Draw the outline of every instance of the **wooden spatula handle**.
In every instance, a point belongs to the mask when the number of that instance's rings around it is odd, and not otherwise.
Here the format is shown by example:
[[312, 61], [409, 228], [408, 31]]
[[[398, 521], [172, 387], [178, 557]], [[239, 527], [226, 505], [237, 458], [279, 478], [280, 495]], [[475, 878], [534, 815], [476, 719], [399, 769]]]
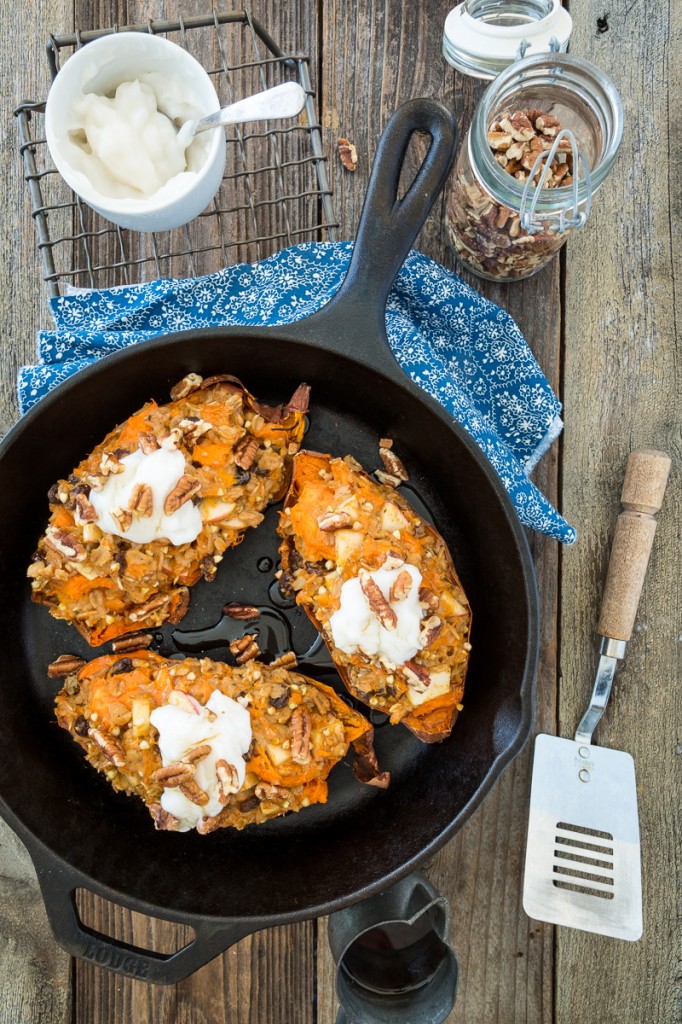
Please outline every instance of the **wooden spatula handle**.
[[619, 515], [616, 525], [598, 627], [599, 633], [603, 636], [624, 641], [630, 640], [657, 525], [653, 515], [661, 508], [671, 463], [670, 459], [664, 452], [644, 448], [632, 452], [628, 459], [621, 499], [625, 510]]

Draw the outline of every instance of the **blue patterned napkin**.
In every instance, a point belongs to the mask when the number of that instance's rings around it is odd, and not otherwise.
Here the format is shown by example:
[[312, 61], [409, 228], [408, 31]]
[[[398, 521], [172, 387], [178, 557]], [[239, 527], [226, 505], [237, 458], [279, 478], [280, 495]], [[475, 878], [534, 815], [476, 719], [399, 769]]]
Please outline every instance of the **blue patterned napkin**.
[[[502, 309], [489, 302], [435, 262], [413, 250], [403, 266], [389, 298], [386, 321], [389, 343], [404, 372], [446, 407], [476, 441], [498, 473], [525, 525], [570, 544], [577, 534], [530, 481], [527, 476], [562, 428], [560, 405], [514, 321]], [[335, 293], [348, 268], [352, 242], [300, 244], [253, 265], [236, 265], [202, 278], [159, 281], [98, 291], [78, 290], [50, 301], [56, 330], [38, 334], [38, 365], [20, 369], [18, 387], [21, 410], [26, 411], [56, 385], [97, 358], [147, 338], [176, 331], [222, 325], [275, 325], [295, 321], [317, 310]]]

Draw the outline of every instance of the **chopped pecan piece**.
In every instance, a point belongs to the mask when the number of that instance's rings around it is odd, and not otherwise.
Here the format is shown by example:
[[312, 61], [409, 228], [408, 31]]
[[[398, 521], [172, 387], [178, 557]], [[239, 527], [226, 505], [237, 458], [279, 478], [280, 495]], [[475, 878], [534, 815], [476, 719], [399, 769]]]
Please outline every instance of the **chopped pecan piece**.
[[85, 548], [78, 539], [74, 537], [65, 530], [52, 526], [47, 529], [45, 537], [47, 544], [71, 561], [79, 562], [85, 560], [86, 556], [86, 552]]
[[102, 475], [106, 476], [111, 474], [115, 475], [124, 472], [125, 467], [115, 453], [108, 452], [104, 452], [101, 459], [99, 468]]
[[159, 449], [160, 445], [155, 435], [151, 432], [141, 432], [138, 436], [138, 447], [144, 454], [148, 455]]
[[153, 492], [151, 486], [147, 483], [137, 483], [133, 487], [127, 509], [131, 514], [136, 515], [142, 518], [147, 518], [151, 516], [153, 512]]
[[315, 706], [318, 712], [322, 715], [326, 714], [329, 710], [331, 705], [328, 697], [323, 693], [314, 687], [310, 687], [306, 695]]
[[294, 762], [300, 764], [308, 763], [310, 755], [309, 749], [312, 724], [311, 716], [306, 708], [299, 706], [293, 711], [290, 722], [291, 732], [291, 757]]
[[169, 516], [173, 515], [179, 508], [201, 490], [201, 483], [198, 479], [191, 477], [187, 474], [183, 474], [176, 485], [168, 495], [164, 503], [164, 513]]
[[203, 379], [201, 376], [195, 373], [189, 373], [184, 377], [175, 385], [171, 388], [170, 395], [171, 399], [175, 401], [186, 397], [192, 392], [196, 390], [201, 386]]
[[213, 428], [213, 424], [197, 417], [188, 417], [181, 420], [178, 427], [183, 431], [185, 441], [190, 444], [195, 444], [197, 440]]
[[78, 672], [86, 663], [84, 659], [73, 655], [65, 654], [58, 657], [55, 661], [48, 665], [47, 672], [49, 678], [64, 678]]
[[379, 482], [386, 485], [396, 488], [400, 485], [401, 481], [400, 477], [386, 472], [382, 470], [376, 470], [374, 475]]
[[112, 509], [111, 516], [117, 524], [120, 530], [124, 533], [131, 528], [133, 517], [132, 512], [126, 509], [120, 508]]
[[75, 497], [75, 501], [77, 510], [78, 518], [83, 522], [94, 522], [99, 518], [95, 508], [84, 493], [78, 493]]
[[439, 597], [432, 591], [425, 587], [420, 587], [419, 592], [419, 600], [425, 607], [433, 611], [437, 609], [439, 605]]
[[236, 620], [250, 620], [260, 617], [260, 610], [255, 606], [245, 605], [233, 602], [224, 606], [223, 613]]
[[370, 609], [379, 620], [382, 626], [388, 630], [392, 630], [396, 628], [397, 622], [397, 617], [395, 612], [391, 607], [378, 586], [366, 570], [361, 570], [359, 576], [361, 588], [368, 602]]
[[176, 450], [183, 437], [183, 433], [178, 427], [174, 427], [160, 438], [160, 447], [166, 450], [171, 451]]
[[442, 630], [443, 626], [441, 619], [434, 614], [423, 622], [419, 637], [419, 644], [422, 649], [429, 647], [435, 640]]
[[108, 760], [116, 766], [120, 768], [125, 766], [126, 761], [124, 748], [117, 738], [111, 735], [104, 730], [90, 726], [89, 735], [97, 745]]
[[289, 791], [285, 788], [274, 785], [264, 782], [260, 782], [255, 787], [255, 795], [259, 801], [281, 802], [289, 799]]
[[258, 452], [259, 447], [259, 443], [257, 439], [250, 436], [243, 437], [235, 448], [235, 464], [240, 468], [246, 471], [251, 468]]
[[320, 530], [324, 532], [331, 532], [352, 526], [353, 518], [347, 512], [337, 511], [336, 512], [326, 513], [317, 518], [317, 523]]
[[345, 168], [350, 171], [355, 171], [357, 166], [357, 150], [355, 145], [345, 138], [339, 138], [337, 143], [340, 160]]
[[220, 816], [214, 816], [212, 817], [200, 818], [195, 826], [198, 833], [204, 835], [211, 833], [220, 827]]
[[412, 588], [412, 578], [410, 574], [407, 570], [402, 570], [395, 579], [390, 589], [390, 600], [397, 602], [404, 600], [409, 594]]
[[188, 587], [184, 587], [176, 592], [176, 604], [175, 608], [168, 616], [168, 622], [175, 624], [181, 621], [189, 607], [190, 596]]
[[175, 817], [163, 808], [160, 803], [153, 803], [149, 809], [157, 830], [162, 830], [177, 831], [180, 826], [180, 820]]
[[226, 804], [230, 795], [239, 791], [239, 785], [238, 772], [236, 766], [229, 763], [224, 759], [220, 759], [216, 761], [216, 773], [218, 781], [218, 799], [221, 804]]

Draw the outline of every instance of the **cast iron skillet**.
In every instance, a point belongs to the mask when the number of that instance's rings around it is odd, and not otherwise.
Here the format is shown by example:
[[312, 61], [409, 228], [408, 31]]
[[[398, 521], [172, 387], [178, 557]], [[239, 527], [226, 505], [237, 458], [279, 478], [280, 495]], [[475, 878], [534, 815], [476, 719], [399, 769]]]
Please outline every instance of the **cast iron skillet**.
[[[156, 339], [106, 358], [62, 385], [21, 420], [0, 446], [0, 569], [4, 638], [1, 651], [0, 812], [24, 841], [34, 862], [54, 934], [67, 951], [128, 975], [176, 983], [243, 936], [258, 929], [328, 914], [381, 890], [425, 861], [463, 824], [528, 737], [538, 648], [536, 583], [526, 539], [506, 492], [480, 450], [450, 416], [402, 373], [387, 347], [383, 314], [391, 284], [443, 184], [453, 158], [456, 133], [452, 115], [436, 101], [416, 100], [401, 107], [389, 122], [380, 142], [350, 268], [340, 291], [319, 313], [288, 327], [191, 331]], [[31, 602], [25, 573], [47, 515], [46, 493], [116, 424], [151, 397], [166, 402], [170, 386], [188, 372], [237, 374], [260, 399], [286, 400], [301, 380], [312, 385], [311, 423], [304, 446], [336, 455], [353, 454], [369, 471], [378, 467], [378, 438], [389, 434], [411, 474], [408, 497], [422, 502], [449, 544], [473, 609], [473, 651], [463, 711], [451, 737], [441, 744], [423, 745], [404, 727], [378, 726], [375, 739], [380, 764], [394, 773], [386, 792], [358, 784], [346, 763], [333, 769], [329, 802], [239, 833], [224, 829], [208, 836], [156, 832], [142, 803], [113, 792], [54, 721], [53, 698], [58, 685], [47, 679], [46, 665], [61, 653], [96, 655], [74, 631]], [[230, 599], [268, 604], [277, 552], [274, 507], [263, 524], [224, 559], [215, 583], [196, 585], [182, 631], [200, 630], [219, 621], [222, 607]], [[134, 948], [83, 927], [75, 910], [74, 891], [81, 886], [134, 910], [193, 926], [196, 939], [170, 957]], [[399, 174], [413, 131], [426, 130], [433, 141], [408, 193], [398, 199]], [[298, 609], [285, 610], [296, 649], [303, 652], [315, 638]], [[228, 657], [223, 641], [189, 635], [212, 657]], [[158, 650], [178, 653], [171, 627], [159, 632]], [[312, 665], [310, 673], [328, 679], [330, 669]]]

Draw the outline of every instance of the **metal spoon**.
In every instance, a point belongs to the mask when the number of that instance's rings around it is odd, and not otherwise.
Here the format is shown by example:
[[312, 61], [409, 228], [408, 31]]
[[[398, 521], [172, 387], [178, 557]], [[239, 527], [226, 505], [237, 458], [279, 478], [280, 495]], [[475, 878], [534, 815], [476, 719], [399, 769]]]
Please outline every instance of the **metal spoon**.
[[277, 119], [294, 117], [302, 110], [306, 99], [306, 92], [298, 83], [288, 82], [249, 97], [227, 106], [210, 115], [197, 120], [190, 120], [183, 123], [178, 132], [178, 142], [186, 149], [196, 134], [222, 126], [250, 121]]

